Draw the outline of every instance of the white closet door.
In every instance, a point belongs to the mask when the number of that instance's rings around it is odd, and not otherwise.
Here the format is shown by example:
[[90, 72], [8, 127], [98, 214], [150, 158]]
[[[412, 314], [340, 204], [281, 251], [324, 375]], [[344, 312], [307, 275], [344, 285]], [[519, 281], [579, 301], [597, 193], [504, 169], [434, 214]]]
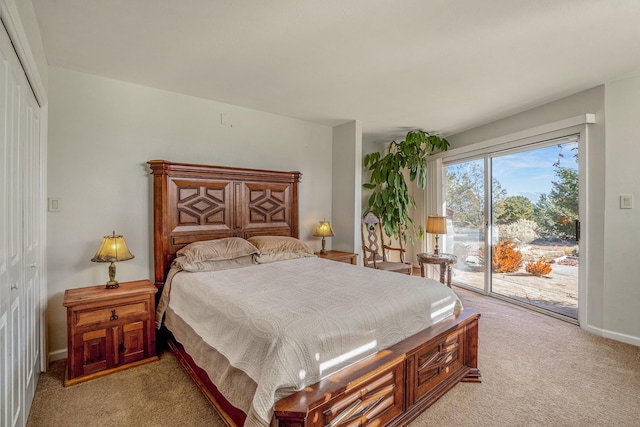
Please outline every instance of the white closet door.
[[25, 359], [24, 386], [25, 414], [28, 414], [34, 394], [40, 368], [40, 264], [40, 243], [39, 222], [41, 213], [40, 186], [40, 130], [39, 107], [31, 90], [25, 91], [23, 114], [24, 136], [21, 140], [23, 157], [22, 161], [23, 167], [23, 234], [22, 239], [23, 243], [24, 273], [24, 339]]
[[9, 285], [8, 260], [7, 252], [8, 244], [7, 234], [8, 226], [8, 155], [7, 120], [8, 98], [7, 94], [8, 62], [5, 53], [6, 44], [5, 35], [0, 33], [0, 426], [9, 426], [11, 417], [9, 393], [12, 378], [9, 365], [10, 343], [9, 321], [10, 307], [10, 296], [12, 292]]
[[39, 156], [40, 151], [39, 118], [40, 110], [4, 27], [0, 24], [0, 352], [0, 427], [25, 425], [39, 373], [40, 343], [40, 266], [39, 257], [41, 232], [37, 221], [41, 214]]
[[6, 218], [6, 248], [7, 276], [9, 291], [9, 309], [8, 318], [9, 346], [9, 395], [8, 426], [22, 426], [24, 414], [22, 410], [24, 406], [22, 381], [24, 370], [24, 360], [21, 356], [21, 351], [23, 347], [24, 331], [22, 319], [24, 285], [23, 281], [22, 232], [22, 183], [20, 129], [22, 102], [20, 79], [13, 64], [11, 52], [7, 50], [6, 41], [2, 47], [8, 64], [5, 82], [5, 93], [6, 101], [5, 122], [6, 188], [6, 207], [4, 211]]

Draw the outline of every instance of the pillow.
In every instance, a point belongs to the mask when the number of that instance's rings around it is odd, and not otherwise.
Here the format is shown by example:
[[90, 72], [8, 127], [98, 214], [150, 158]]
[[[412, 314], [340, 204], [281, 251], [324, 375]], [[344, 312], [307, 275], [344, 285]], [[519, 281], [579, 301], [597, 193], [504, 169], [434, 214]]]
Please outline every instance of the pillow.
[[292, 259], [307, 257], [315, 257], [315, 254], [309, 254], [305, 252], [279, 252], [281, 253], [265, 254], [255, 255], [255, 262], [258, 264], [266, 264], [274, 262]]
[[182, 264], [192, 264], [205, 261], [211, 261], [228, 260], [255, 254], [259, 253], [258, 249], [246, 240], [236, 237], [230, 237], [215, 240], [201, 241], [191, 243], [180, 249], [176, 255]]
[[258, 248], [259, 254], [254, 257], [257, 263], [262, 264], [290, 259], [315, 256], [313, 250], [303, 242], [295, 238], [286, 236], [253, 236], [247, 240]]
[[186, 257], [182, 256], [175, 259], [172, 264], [172, 267], [176, 267], [184, 271], [190, 272], [207, 271], [217, 271], [229, 269], [240, 268], [250, 266], [255, 264], [253, 257], [253, 255], [246, 255], [230, 259], [212, 260], [198, 261], [190, 263], [186, 261]]

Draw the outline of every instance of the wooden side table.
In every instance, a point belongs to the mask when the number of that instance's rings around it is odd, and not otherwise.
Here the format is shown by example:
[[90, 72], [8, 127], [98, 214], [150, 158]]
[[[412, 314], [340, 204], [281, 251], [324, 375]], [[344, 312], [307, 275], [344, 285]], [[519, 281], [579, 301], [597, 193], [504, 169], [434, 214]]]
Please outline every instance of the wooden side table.
[[316, 252], [315, 255], [321, 258], [342, 262], [354, 265], [357, 265], [357, 254], [355, 253], [346, 252], [333, 250], [328, 250], [326, 254], [321, 254], [320, 252]]
[[106, 289], [104, 285], [65, 290], [63, 305], [67, 308], [68, 358], [65, 386], [71, 385], [131, 367], [158, 360], [156, 354], [155, 331], [155, 298], [156, 288], [149, 280], [121, 282], [118, 289]]
[[[435, 264], [439, 265], [440, 275], [440, 282], [451, 288], [451, 277], [453, 264], [457, 263], [457, 257], [452, 254], [441, 253], [437, 254], [429, 253], [419, 253], [417, 256], [421, 271], [421, 276], [425, 278], [425, 264]], [[447, 278], [445, 283], [445, 272]]]

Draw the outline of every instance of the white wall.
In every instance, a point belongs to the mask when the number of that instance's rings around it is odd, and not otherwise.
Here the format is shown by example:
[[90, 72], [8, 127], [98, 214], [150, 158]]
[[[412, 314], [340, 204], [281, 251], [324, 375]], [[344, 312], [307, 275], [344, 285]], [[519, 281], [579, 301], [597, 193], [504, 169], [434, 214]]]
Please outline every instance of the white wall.
[[[603, 319], [603, 329], [606, 335], [640, 345], [640, 264], [637, 257], [640, 252], [640, 175], [636, 162], [640, 156], [640, 75], [634, 77], [606, 84], [606, 113], [607, 117], [606, 144], [605, 217]], [[634, 199], [634, 209], [620, 209], [619, 195], [631, 194]]]
[[[332, 239], [332, 249], [352, 252], [361, 253], [361, 247], [359, 230], [361, 214], [362, 170], [362, 123], [358, 121], [352, 121], [333, 128], [333, 146], [332, 159], [333, 171], [331, 188], [333, 192], [331, 213], [332, 225], [335, 235]], [[357, 261], [361, 262], [361, 255]]]
[[640, 136], [640, 125], [637, 118], [640, 113], [640, 79], [636, 77], [597, 87], [521, 113], [448, 137], [452, 148], [457, 148], [544, 125], [587, 113], [596, 113], [596, 123], [588, 125], [588, 155], [587, 159], [588, 203], [586, 210], [589, 226], [583, 228], [583, 235], [588, 236], [588, 245], [586, 322], [580, 326], [595, 333], [634, 344], [640, 344], [640, 264], [631, 261], [640, 250], [640, 219], [636, 210], [626, 211], [619, 210], [618, 194], [638, 194], [639, 179], [634, 161], [640, 154], [636, 139]]
[[[318, 251], [320, 240], [312, 236], [319, 217], [328, 214], [326, 207], [331, 205], [332, 153], [332, 128], [280, 116], [57, 68], [51, 67], [49, 71], [49, 112], [48, 195], [60, 199], [61, 211], [48, 213], [48, 306], [49, 346], [54, 358], [65, 357], [66, 341], [66, 314], [61, 304], [65, 289], [101, 284], [107, 280], [107, 265], [90, 262], [103, 236], [112, 232], [123, 234], [135, 259], [117, 264], [117, 281], [153, 278], [152, 227], [152, 182], [146, 163], [150, 159], [161, 159], [182, 162], [281, 170], [298, 170], [302, 172], [300, 190], [300, 237]], [[220, 116], [224, 112], [232, 126], [221, 125]]]

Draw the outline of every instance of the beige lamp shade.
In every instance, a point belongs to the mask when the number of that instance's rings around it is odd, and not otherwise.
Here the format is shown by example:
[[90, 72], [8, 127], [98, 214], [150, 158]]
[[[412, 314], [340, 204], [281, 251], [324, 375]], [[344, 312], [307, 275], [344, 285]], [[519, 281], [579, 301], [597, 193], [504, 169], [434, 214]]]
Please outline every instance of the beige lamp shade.
[[322, 237], [322, 247], [320, 253], [325, 255], [327, 252], [325, 248], [326, 244], [325, 237], [330, 237], [335, 236], [329, 221], [324, 220], [320, 221], [315, 233], [314, 236]]
[[442, 216], [429, 216], [427, 220], [426, 228], [425, 232], [433, 234], [447, 234], [446, 223], [446, 217]]
[[329, 221], [323, 220], [324, 221], [320, 221], [315, 233], [314, 236], [321, 237], [330, 237], [334, 236], [334, 233], [331, 226]]
[[116, 268], [114, 262], [124, 261], [132, 259], [135, 257], [129, 251], [122, 235], [116, 235], [114, 231], [113, 234], [104, 237], [98, 250], [91, 260], [93, 262], [110, 262], [109, 271], [110, 280], [106, 283], [106, 287], [110, 289], [119, 287], [119, 283], [115, 279]]

